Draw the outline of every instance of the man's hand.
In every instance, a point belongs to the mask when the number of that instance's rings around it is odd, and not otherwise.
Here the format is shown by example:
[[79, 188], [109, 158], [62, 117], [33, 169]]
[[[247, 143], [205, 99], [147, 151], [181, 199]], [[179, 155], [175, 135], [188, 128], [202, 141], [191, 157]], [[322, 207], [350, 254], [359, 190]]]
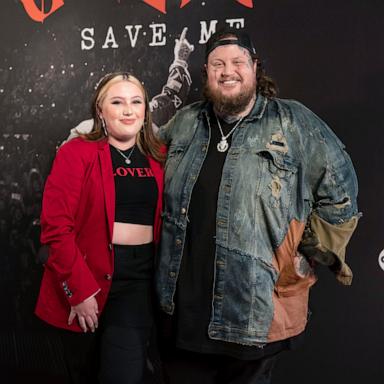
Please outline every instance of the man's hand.
[[300, 243], [298, 247], [299, 252], [305, 256], [312, 266], [314, 262], [327, 266], [331, 266], [337, 261], [334, 254], [330, 251], [326, 249], [321, 245], [317, 236], [308, 227], [304, 232]]
[[68, 320], [68, 325], [71, 325], [76, 316], [77, 316], [79, 324], [81, 328], [84, 332], [88, 332], [88, 327], [91, 332], [95, 332], [98, 326], [98, 305], [94, 295], [85, 300], [81, 303], [72, 307], [70, 313]]

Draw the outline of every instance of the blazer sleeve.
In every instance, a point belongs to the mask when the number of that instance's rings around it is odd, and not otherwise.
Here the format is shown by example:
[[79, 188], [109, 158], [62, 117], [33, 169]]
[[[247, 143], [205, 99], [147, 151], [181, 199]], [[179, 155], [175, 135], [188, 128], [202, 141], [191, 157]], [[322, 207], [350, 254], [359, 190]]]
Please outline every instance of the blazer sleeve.
[[44, 190], [41, 219], [41, 243], [49, 245], [49, 256], [45, 267], [53, 272], [57, 279], [57, 283], [64, 292], [71, 306], [77, 305], [97, 292], [100, 288], [97, 283], [85, 260], [85, 256], [78, 247], [76, 243], [77, 232], [76, 227], [76, 217], [83, 184], [90, 161], [86, 159], [80, 148], [78, 140], [73, 140], [60, 148], [55, 158], [51, 172], [47, 179]]

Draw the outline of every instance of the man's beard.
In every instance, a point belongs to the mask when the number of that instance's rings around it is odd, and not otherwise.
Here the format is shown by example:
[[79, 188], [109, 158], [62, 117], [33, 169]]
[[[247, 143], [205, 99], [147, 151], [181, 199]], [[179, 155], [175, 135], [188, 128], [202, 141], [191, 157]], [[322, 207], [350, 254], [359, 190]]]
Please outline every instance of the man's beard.
[[206, 80], [203, 90], [203, 94], [205, 98], [213, 104], [215, 110], [219, 115], [224, 116], [235, 116], [246, 110], [252, 100], [255, 96], [256, 92], [256, 80], [254, 80], [252, 84], [248, 84], [243, 86], [238, 94], [233, 96], [229, 96], [223, 95], [221, 91], [217, 89], [213, 90], [209, 88], [208, 81]]

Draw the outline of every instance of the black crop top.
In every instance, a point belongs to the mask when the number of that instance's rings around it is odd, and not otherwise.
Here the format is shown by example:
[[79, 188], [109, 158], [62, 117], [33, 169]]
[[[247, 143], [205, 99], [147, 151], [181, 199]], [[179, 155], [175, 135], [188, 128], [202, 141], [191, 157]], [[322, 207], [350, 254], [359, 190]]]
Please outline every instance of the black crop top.
[[158, 193], [156, 181], [148, 160], [140, 151], [136, 145], [132, 153], [129, 157], [132, 148], [121, 152], [131, 160], [131, 164], [126, 164], [125, 159], [116, 148], [110, 145], [115, 185], [115, 222], [149, 225], [153, 225]]

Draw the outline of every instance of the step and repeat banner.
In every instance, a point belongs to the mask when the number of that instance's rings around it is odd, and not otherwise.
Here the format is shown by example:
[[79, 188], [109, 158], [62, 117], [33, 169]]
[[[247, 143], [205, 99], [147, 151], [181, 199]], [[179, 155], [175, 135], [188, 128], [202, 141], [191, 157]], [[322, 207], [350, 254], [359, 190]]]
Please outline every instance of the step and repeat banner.
[[[204, 44], [214, 31], [226, 25], [248, 30], [269, 74], [279, 85], [280, 97], [298, 99], [325, 120], [345, 144], [356, 168], [360, 186], [359, 205], [363, 215], [350, 244], [347, 257], [354, 272], [354, 281], [351, 287], [340, 286], [326, 269], [318, 269], [319, 281], [312, 290], [310, 319], [305, 345], [298, 351], [284, 355], [276, 368], [275, 383], [345, 383], [355, 380], [370, 383], [382, 383], [384, 370], [381, 360], [384, 350], [384, 251], [384, 220], [382, 199], [384, 195], [382, 146], [384, 142], [382, 103], [384, 99], [383, 82], [384, 63], [382, 21], [384, 7], [381, 1], [247, 0], [8, 0], [1, 3], [0, 44], [0, 293], [2, 307], [0, 318], [0, 347], [9, 336], [34, 335], [35, 349], [45, 330], [32, 313], [43, 268], [38, 259], [40, 227], [39, 219], [43, 186], [57, 148], [68, 136], [71, 129], [90, 117], [90, 100], [98, 80], [105, 74], [115, 71], [130, 71], [143, 82], [156, 109], [163, 101], [165, 85], [178, 89], [166, 100], [171, 107], [157, 118], [160, 125], [178, 108], [201, 98], [201, 73], [204, 62]], [[6, 352], [0, 352], [0, 367], [13, 366], [14, 371], [33, 371], [33, 365], [18, 366], [18, 358], [13, 363]], [[173, 64], [180, 54], [177, 42], [185, 38], [187, 67], [181, 74]], [[180, 91], [180, 75], [184, 88]]]

